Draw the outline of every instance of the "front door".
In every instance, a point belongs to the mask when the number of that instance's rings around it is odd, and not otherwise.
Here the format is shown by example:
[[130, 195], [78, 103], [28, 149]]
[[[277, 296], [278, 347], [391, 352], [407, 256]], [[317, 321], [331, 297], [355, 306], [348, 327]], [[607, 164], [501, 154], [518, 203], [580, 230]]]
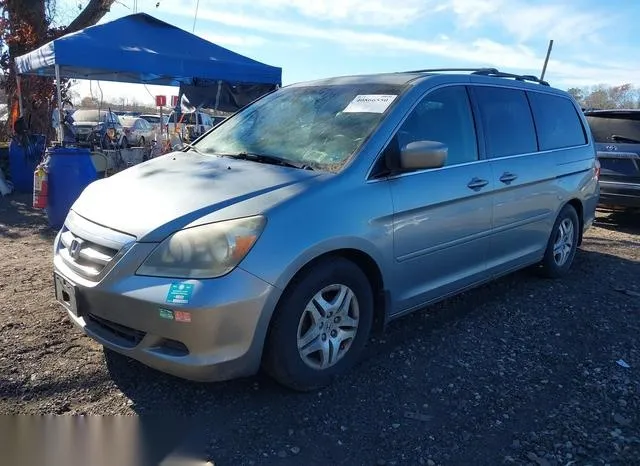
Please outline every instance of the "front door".
[[486, 252], [489, 245], [492, 222], [492, 194], [493, 186], [490, 166], [487, 161], [480, 160], [473, 117], [466, 87], [461, 85], [441, 88], [427, 94], [404, 122], [392, 143], [401, 148], [412, 142], [422, 140], [443, 142], [449, 148], [445, 167], [396, 175], [389, 180], [394, 207], [394, 265], [393, 284], [395, 312], [402, 312], [457, 291], [484, 279], [486, 271]]

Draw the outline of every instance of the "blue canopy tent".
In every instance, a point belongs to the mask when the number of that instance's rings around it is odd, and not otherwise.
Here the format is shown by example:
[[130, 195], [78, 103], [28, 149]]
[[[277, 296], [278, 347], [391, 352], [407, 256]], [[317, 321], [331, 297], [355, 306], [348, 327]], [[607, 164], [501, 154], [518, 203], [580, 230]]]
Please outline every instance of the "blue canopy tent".
[[233, 111], [281, 85], [281, 68], [269, 66], [219, 46], [181, 29], [143, 13], [138, 13], [119, 18], [113, 21], [92, 26], [56, 39], [27, 54], [16, 58], [16, 70], [18, 75], [54, 76], [58, 82], [61, 76], [66, 78], [177, 86], [189, 90], [197, 90], [200, 83], [209, 88], [213, 82], [217, 101], [223, 96], [225, 111]]

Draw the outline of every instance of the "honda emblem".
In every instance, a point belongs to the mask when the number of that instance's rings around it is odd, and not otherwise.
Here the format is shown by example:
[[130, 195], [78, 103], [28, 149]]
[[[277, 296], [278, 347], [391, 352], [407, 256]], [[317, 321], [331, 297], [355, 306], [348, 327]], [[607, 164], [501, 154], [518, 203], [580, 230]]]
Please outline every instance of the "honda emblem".
[[77, 259], [81, 250], [82, 246], [82, 240], [78, 239], [73, 239], [69, 247], [69, 254], [73, 259]]

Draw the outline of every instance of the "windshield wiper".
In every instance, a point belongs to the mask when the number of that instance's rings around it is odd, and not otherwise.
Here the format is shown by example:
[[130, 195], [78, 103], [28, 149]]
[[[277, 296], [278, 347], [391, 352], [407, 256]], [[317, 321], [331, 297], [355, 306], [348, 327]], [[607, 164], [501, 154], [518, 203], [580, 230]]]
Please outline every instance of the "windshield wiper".
[[300, 169], [313, 170], [311, 166], [304, 164], [298, 164], [284, 158], [270, 155], [245, 152], [240, 152], [233, 154], [217, 154], [222, 156], [246, 160], [251, 160], [260, 163], [265, 163]]
[[191, 149], [200, 155], [210, 155], [208, 154], [203, 152], [196, 147], [189, 143], [182, 143], [182, 148], [184, 149], [186, 148]]
[[611, 140], [615, 142], [619, 142], [624, 143], [624, 142], [633, 143], [640, 143], [640, 140], [623, 136], [619, 135], [611, 135]]

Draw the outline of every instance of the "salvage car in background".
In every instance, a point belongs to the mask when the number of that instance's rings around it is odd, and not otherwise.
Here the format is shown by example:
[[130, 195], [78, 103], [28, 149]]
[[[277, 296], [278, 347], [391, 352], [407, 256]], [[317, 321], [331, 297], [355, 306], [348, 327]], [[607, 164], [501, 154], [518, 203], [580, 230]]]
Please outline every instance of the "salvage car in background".
[[600, 182], [601, 191], [600, 202], [602, 206], [618, 208], [640, 208], [640, 109], [613, 109], [611, 110], [587, 110], [585, 114], [596, 144], [598, 159], [601, 165]]
[[156, 131], [153, 125], [152, 125], [146, 120], [142, 118], [132, 117], [120, 117], [124, 133], [130, 144], [143, 147], [151, 143], [156, 137]]
[[169, 130], [171, 131], [173, 124], [177, 123], [177, 125], [180, 129], [180, 133], [183, 139], [191, 142], [220, 123], [225, 120], [225, 117], [219, 116], [212, 116], [200, 111], [194, 111], [192, 112], [186, 112], [178, 115], [174, 112], [171, 113], [168, 119]]
[[74, 126], [76, 130], [76, 139], [79, 145], [96, 146], [104, 149], [113, 148], [127, 148], [129, 144], [118, 116], [114, 113], [108, 110], [86, 109], [78, 109], [73, 114]]
[[168, 115], [162, 115], [162, 117], [158, 114], [143, 114], [139, 117], [145, 120], [153, 126], [158, 136], [166, 125], [168, 121]]

